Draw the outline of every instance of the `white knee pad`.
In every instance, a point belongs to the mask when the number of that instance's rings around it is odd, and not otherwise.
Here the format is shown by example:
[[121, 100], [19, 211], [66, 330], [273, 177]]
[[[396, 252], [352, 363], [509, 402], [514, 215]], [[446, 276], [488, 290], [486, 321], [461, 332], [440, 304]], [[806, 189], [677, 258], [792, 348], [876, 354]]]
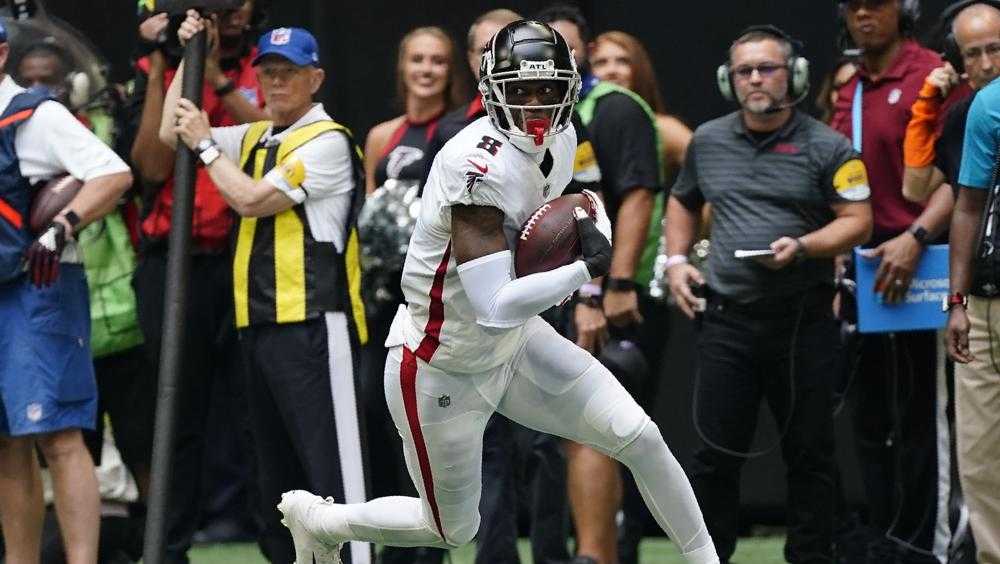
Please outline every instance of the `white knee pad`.
[[659, 428], [657, 424], [647, 418], [647, 422], [642, 428], [632, 441], [627, 444], [617, 453], [616, 458], [623, 463], [630, 467], [633, 458], [640, 457], [645, 453], [654, 452], [666, 445]]
[[583, 412], [583, 418], [589, 428], [585, 435], [590, 443], [602, 450], [614, 456], [639, 437], [643, 430], [650, 422], [650, 418], [631, 396], [606, 368], [595, 360], [587, 371], [605, 371], [608, 377], [590, 380], [601, 383], [592, 391]]

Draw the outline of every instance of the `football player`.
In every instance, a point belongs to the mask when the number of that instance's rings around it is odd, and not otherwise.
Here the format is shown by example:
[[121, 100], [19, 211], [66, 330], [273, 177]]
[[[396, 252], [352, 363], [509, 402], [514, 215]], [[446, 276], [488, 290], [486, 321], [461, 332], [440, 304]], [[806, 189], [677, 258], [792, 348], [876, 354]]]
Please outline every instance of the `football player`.
[[406, 461], [420, 498], [387, 497], [360, 504], [339, 504], [303, 491], [286, 492], [278, 506], [295, 542], [297, 563], [339, 562], [340, 544], [353, 539], [388, 545], [455, 548], [472, 540], [478, 530], [483, 429], [494, 410], [527, 427], [590, 445], [623, 462], [632, 471], [651, 512], [690, 563], [715, 563], [719, 561], [687, 478], [652, 421], [605, 367], [538, 317], [539, 313], [562, 301], [583, 284], [608, 272], [611, 257], [610, 224], [597, 197], [588, 193], [597, 212], [596, 221], [581, 208], [575, 210], [583, 257], [567, 266], [514, 279], [512, 249], [523, 225], [542, 204], [559, 196], [572, 177], [576, 142], [570, 120], [581, 82], [570, 49], [560, 34], [540, 22], [518, 21], [498, 31], [483, 54], [479, 87], [488, 114], [463, 129], [436, 156], [423, 196], [421, 212], [409, 246], [401, 284], [408, 304], [400, 307], [387, 340], [386, 400], [405, 446]]

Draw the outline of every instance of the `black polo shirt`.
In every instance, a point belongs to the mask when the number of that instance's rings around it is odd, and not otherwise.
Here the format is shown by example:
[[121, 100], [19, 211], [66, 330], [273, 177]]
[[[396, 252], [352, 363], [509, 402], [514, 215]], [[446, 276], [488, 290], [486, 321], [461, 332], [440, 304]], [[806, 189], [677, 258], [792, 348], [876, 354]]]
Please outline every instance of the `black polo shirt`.
[[944, 175], [946, 180], [952, 187], [957, 197], [959, 173], [962, 158], [962, 154], [967, 118], [975, 95], [970, 95], [965, 99], [955, 103], [946, 114], [941, 134], [935, 143], [935, 165]]
[[621, 204], [632, 190], [641, 187], [656, 193], [661, 192], [660, 171], [655, 124], [639, 104], [629, 96], [618, 92], [613, 92], [598, 99], [591, 122], [587, 126], [600, 170], [605, 207], [611, 221], [616, 224]]
[[831, 205], [868, 200], [870, 193], [865, 168], [845, 137], [822, 123], [797, 110], [786, 124], [776, 132], [759, 140], [746, 129], [739, 111], [705, 123], [696, 130], [684, 165], [671, 192], [687, 209], [698, 210], [704, 202], [712, 203], [711, 252], [708, 262], [707, 282], [714, 292], [743, 303], [797, 294], [820, 285], [833, 285], [833, 259], [811, 259], [773, 271], [751, 259], [736, 259], [733, 251], [763, 249], [782, 236], [799, 237], [823, 227], [836, 217]]

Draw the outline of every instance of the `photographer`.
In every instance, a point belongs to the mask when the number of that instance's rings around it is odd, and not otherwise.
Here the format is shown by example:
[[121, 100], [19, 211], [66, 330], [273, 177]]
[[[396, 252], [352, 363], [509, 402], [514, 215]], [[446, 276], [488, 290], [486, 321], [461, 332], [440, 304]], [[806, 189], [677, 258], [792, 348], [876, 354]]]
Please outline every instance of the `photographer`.
[[[232, 269], [228, 253], [235, 218], [204, 167], [196, 168], [192, 225], [192, 260], [186, 316], [185, 355], [182, 361], [173, 473], [168, 514], [168, 562], [186, 562], [186, 553], [199, 526], [209, 489], [205, 475], [206, 444], [219, 444], [206, 436], [213, 388], [235, 379], [238, 354], [233, 324]], [[162, 333], [169, 233], [173, 203], [174, 149], [157, 139], [166, 91], [176, 75], [181, 48], [160, 39], [171, 25], [166, 14], [156, 14], [143, 21], [138, 31], [151, 53], [137, 62], [136, 96], [143, 98], [143, 109], [130, 156], [142, 183], [143, 211], [140, 226], [139, 258], [134, 279], [140, 326], [146, 339], [149, 354], [158, 367]], [[256, 6], [249, 0], [239, 9], [218, 14], [208, 32], [209, 45], [205, 66], [203, 105], [213, 126], [226, 126], [264, 119], [264, 98], [251, 63], [256, 55], [250, 24]], [[229, 425], [227, 431], [235, 434], [237, 427]]]
[[[681, 310], [691, 318], [702, 307], [694, 288], [706, 284], [700, 272], [686, 262], [705, 203], [713, 205], [712, 248], [707, 274], [707, 306], [701, 317], [698, 353], [699, 372], [694, 401], [695, 423], [703, 442], [695, 457], [691, 480], [723, 563], [734, 553], [739, 525], [739, 472], [753, 438], [761, 396], [766, 397], [782, 434], [782, 453], [788, 469], [788, 534], [785, 555], [790, 562], [832, 562], [832, 515], [834, 510], [832, 396], [838, 330], [830, 312], [833, 293], [833, 257], [868, 239], [872, 224], [866, 169], [842, 136], [793, 107], [806, 96], [809, 64], [796, 53], [796, 43], [774, 26], [754, 26], [741, 33], [729, 49], [729, 61], [719, 69], [719, 85], [725, 97], [737, 100], [742, 109], [698, 127], [669, 200], [666, 224], [670, 288]], [[761, 256], [737, 258], [736, 250], [755, 250]]]

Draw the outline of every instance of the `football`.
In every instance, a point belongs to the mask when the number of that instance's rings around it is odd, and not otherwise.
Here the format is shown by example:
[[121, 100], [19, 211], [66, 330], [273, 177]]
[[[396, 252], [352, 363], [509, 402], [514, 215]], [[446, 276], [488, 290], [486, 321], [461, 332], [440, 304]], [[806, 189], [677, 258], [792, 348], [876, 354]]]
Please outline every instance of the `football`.
[[36, 233], [41, 232], [52, 221], [54, 217], [68, 205], [79, 192], [83, 184], [80, 180], [68, 175], [64, 175], [50, 180], [43, 184], [36, 192], [31, 204], [29, 217], [31, 230]]
[[574, 207], [581, 207], [593, 217], [595, 213], [589, 198], [582, 194], [567, 194], [549, 201], [536, 210], [523, 225], [515, 248], [515, 274], [519, 277], [550, 270], [572, 263], [580, 257], [581, 249], [574, 211]]

